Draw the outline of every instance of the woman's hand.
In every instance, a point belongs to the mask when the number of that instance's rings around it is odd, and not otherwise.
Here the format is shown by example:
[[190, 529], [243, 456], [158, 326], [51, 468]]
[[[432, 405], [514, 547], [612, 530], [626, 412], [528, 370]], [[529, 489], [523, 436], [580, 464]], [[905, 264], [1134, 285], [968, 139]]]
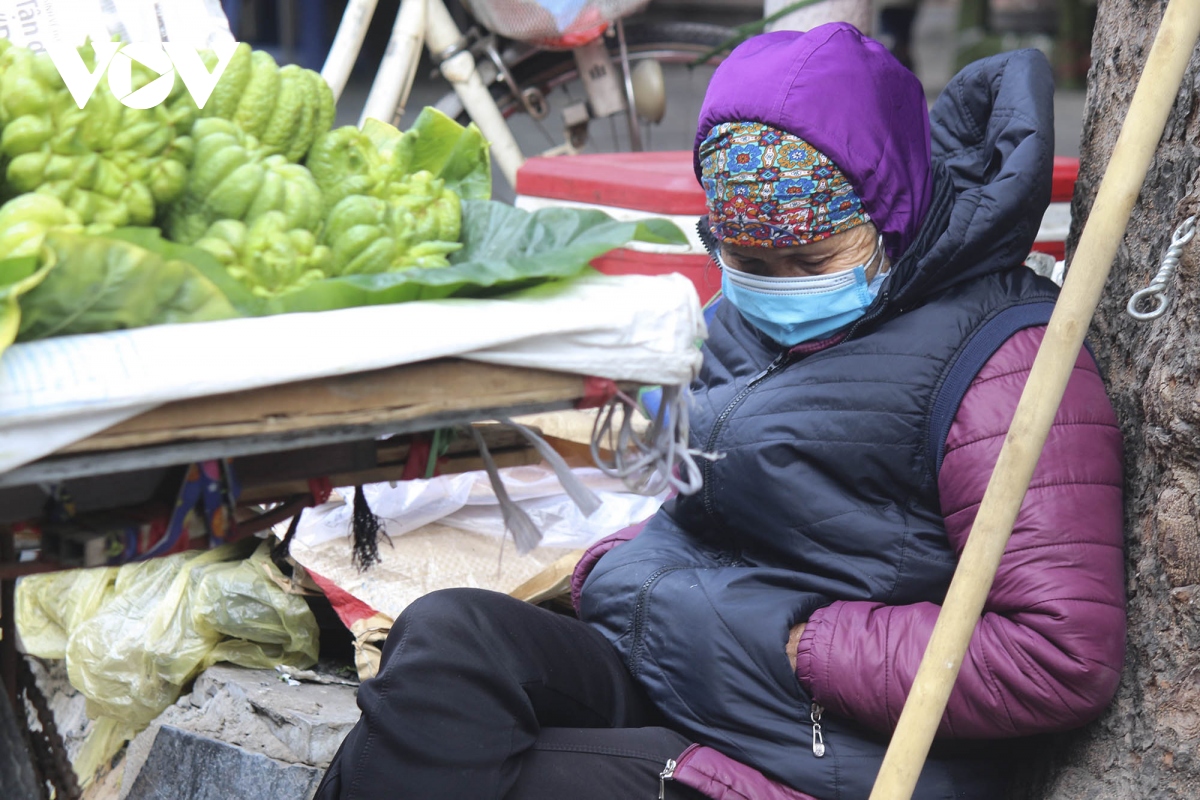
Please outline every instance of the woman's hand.
[[787, 645], [787, 653], [793, 672], [796, 670], [797, 658], [797, 650], [799, 641], [806, 627], [806, 621], [793, 627], [790, 633]]

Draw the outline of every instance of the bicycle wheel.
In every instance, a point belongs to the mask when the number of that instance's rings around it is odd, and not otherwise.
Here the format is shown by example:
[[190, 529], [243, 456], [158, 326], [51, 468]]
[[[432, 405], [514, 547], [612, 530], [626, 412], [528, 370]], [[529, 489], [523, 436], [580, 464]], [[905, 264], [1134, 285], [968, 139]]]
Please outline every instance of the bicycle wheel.
[[[691, 149], [696, 122], [707, 84], [723, 53], [698, 66], [695, 60], [728, 40], [734, 34], [731, 28], [703, 23], [665, 22], [661, 23], [633, 23], [624, 27], [631, 68], [648, 59], [662, 64], [667, 104], [666, 114], [659, 125], [640, 120], [643, 150]], [[565, 107], [587, 99], [573, 54], [569, 51], [553, 51], [530, 48], [512, 48], [504, 53], [505, 61], [519, 89], [536, 88], [543, 93], [550, 113], [538, 122], [525, 112], [525, 107], [502, 79], [492, 83], [492, 93], [526, 156], [561, 149], [568, 138], [561, 112]], [[606, 119], [590, 120], [585, 152], [612, 152], [631, 149], [628, 122], [623, 112]], [[456, 95], [451, 91], [436, 104], [439, 109], [466, 124], [468, 120]], [[605, 38], [614, 65], [620, 65], [619, 43], [614, 36]], [[493, 77], [484, 70], [492, 65], [480, 63], [486, 80]]]

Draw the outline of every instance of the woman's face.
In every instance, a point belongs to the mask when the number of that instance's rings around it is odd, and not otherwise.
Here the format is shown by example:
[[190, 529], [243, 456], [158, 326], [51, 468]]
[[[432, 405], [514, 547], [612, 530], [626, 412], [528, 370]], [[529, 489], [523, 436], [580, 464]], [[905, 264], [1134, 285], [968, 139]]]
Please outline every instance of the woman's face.
[[[763, 277], [796, 277], [826, 275], [851, 269], [867, 263], [874, 254], [879, 232], [873, 224], [867, 223], [811, 244], [780, 248], [763, 248], [721, 244], [720, 249], [723, 261], [734, 269]], [[868, 281], [888, 265], [885, 253], [881, 259], [877, 257], [869, 264], [866, 277]]]

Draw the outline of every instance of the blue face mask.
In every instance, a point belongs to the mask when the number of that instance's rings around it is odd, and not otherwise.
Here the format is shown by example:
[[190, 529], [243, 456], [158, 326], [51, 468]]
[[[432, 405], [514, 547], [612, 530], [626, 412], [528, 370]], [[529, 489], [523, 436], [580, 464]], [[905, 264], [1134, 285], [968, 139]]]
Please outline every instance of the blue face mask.
[[867, 268], [882, 256], [882, 239], [880, 235], [873, 255], [865, 264], [829, 275], [781, 278], [758, 276], [731, 268], [718, 257], [722, 270], [722, 293], [749, 322], [773, 340], [788, 347], [825, 337], [861, 318], [890, 273], [879, 272], [869, 283], [866, 277]]

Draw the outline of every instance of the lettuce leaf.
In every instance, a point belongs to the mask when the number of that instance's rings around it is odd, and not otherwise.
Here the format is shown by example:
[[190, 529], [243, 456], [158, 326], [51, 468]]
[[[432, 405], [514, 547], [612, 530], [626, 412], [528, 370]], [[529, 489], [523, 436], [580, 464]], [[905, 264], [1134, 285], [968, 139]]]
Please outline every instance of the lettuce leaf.
[[131, 227], [118, 229], [108, 234], [108, 238], [130, 243], [156, 254], [166, 260], [176, 260], [188, 263], [216, 287], [237, 311], [239, 316], [259, 316], [267, 313], [263, 299], [254, 295], [243, 283], [230, 275], [225, 268], [213, 255], [202, 249], [173, 242], [163, 237], [162, 232], [156, 228]]
[[46, 247], [52, 252], [56, 263], [20, 301], [19, 342], [61, 335], [92, 333], [152, 325], [226, 319], [240, 314], [217, 286], [186, 261], [165, 258], [132, 243], [106, 237], [52, 231], [46, 238]]
[[28, 256], [11, 258], [0, 261], [0, 355], [16, 340], [21, 322], [20, 297], [38, 287], [56, 264], [57, 257], [53, 251], [43, 248], [43, 256]]
[[488, 297], [577, 277], [591, 271], [590, 261], [633, 240], [657, 243], [685, 243], [683, 233], [669, 221], [618, 222], [599, 211], [553, 207], [532, 213], [496, 201], [464, 201], [463, 249], [452, 256], [450, 267], [325, 279], [290, 293], [267, 299], [254, 296], [209, 254], [197, 248], [169, 242], [154, 228], [125, 228], [100, 236], [60, 231], [48, 234], [42, 258], [28, 257], [0, 261], [0, 353], [14, 338], [25, 341], [60, 335], [100, 332], [149, 325], [202, 321], [293, 312], [316, 311], [459, 296]]
[[302, 289], [263, 302], [264, 313], [332, 310], [353, 306], [383, 304], [461, 296], [493, 296], [547, 281], [575, 277], [590, 271], [590, 261], [631, 241], [675, 244], [686, 243], [686, 237], [672, 222], [657, 219], [643, 222], [617, 222], [602, 212], [582, 209], [550, 208], [531, 213], [496, 201], [465, 201], [462, 237], [464, 248], [451, 256], [451, 266], [433, 269], [411, 269], [392, 273], [347, 276], [316, 282]]
[[417, 136], [410, 169], [414, 172], [426, 170], [441, 179], [465, 201], [490, 199], [492, 194], [492, 176], [489, 144], [474, 122], [465, 127], [433, 107], [425, 107], [409, 130]]

